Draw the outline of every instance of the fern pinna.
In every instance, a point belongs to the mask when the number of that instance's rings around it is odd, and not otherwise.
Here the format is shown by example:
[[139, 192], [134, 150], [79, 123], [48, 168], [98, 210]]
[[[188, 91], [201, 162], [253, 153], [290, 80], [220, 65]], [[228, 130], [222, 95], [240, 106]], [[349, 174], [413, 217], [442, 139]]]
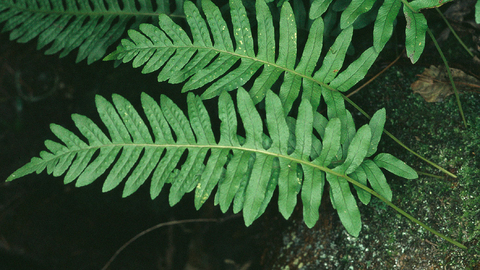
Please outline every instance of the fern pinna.
[[[216, 142], [207, 111], [200, 98], [190, 93], [188, 97], [188, 119], [172, 101], [162, 95], [159, 106], [150, 96], [142, 93], [142, 104], [147, 124], [127, 100], [117, 95], [113, 96], [113, 105], [101, 96], [97, 96], [96, 103], [100, 117], [108, 130], [110, 137], [104, 134], [98, 126], [85, 116], [73, 115], [72, 119], [88, 143], [83, 141], [73, 133], [55, 124], [50, 128], [63, 144], [47, 140], [45, 144], [50, 152], [44, 151], [36, 158], [10, 176], [9, 181], [27, 174], [45, 170], [56, 177], [65, 174], [65, 184], [76, 180], [76, 186], [88, 185], [107, 172], [102, 191], [108, 191], [119, 185], [128, 175], [123, 192], [124, 197], [130, 195], [152, 174], [150, 193], [153, 199], [158, 195], [165, 183], [171, 183], [169, 201], [171, 205], [177, 204], [184, 194], [195, 189], [195, 207], [200, 208], [218, 184], [215, 201], [225, 213], [233, 202], [233, 212], [243, 211], [246, 225], [250, 224], [263, 213], [275, 190], [279, 186], [279, 203], [283, 215], [288, 218], [293, 211], [298, 193], [301, 194], [305, 223], [310, 227], [314, 226], [319, 216], [318, 212], [326, 180], [330, 185], [330, 197], [347, 231], [357, 237], [361, 227], [360, 214], [347, 180], [361, 187], [357, 191], [361, 201], [368, 204], [371, 190], [366, 187], [368, 181], [377, 193], [389, 200], [393, 195], [379, 166], [410, 179], [418, 177], [414, 170], [390, 155], [380, 154], [372, 160], [365, 158], [375, 153], [385, 120], [385, 110], [379, 111], [369, 123], [356, 131], [353, 125], [354, 135], [346, 148], [347, 154], [343, 160], [337, 158], [342, 146], [339, 135], [342, 131], [341, 122], [337, 117], [328, 120], [318, 113], [314, 112], [308, 100], [302, 100], [297, 119], [285, 118], [280, 98], [269, 90], [266, 94], [266, 119], [262, 120], [247, 92], [240, 87], [237, 94], [237, 110], [229, 94], [222, 92], [218, 104], [218, 114], [221, 121], [220, 140]], [[237, 134], [237, 111], [246, 134], [243, 138]], [[320, 134], [321, 138], [312, 135], [314, 130]], [[186, 154], [186, 159], [180, 163], [180, 157]], [[262, 129], [265, 124], [267, 132]]]

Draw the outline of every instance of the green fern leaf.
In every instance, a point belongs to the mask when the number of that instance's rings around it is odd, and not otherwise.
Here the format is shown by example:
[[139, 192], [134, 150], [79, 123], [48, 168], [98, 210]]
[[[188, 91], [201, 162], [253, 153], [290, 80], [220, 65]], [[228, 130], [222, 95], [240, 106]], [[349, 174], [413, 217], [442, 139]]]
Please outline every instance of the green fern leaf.
[[374, 114], [370, 120], [369, 125], [371, 129], [372, 135], [369, 149], [368, 150], [367, 157], [369, 157], [374, 154], [377, 150], [378, 145], [380, 141], [383, 131], [386, 119], [386, 111], [384, 107], [383, 109], [379, 110]]
[[337, 153], [337, 159], [341, 159], [346, 157], [348, 153], [350, 144], [353, 140], [353, 139], [356, 134], [356, 130], [353, 118], [350, 112], [346, 111], [347, 112], [339, 117], [342, 123], [342, 129], [341, 138], [342, 150]]
[[357, 238], [361, 229], [361, 224], [360, 213], [355, 199], [350, 189], [348, 182], [344, 179], [332, 174], [327, 173], [326, 178], [329, 184], [330, 184], [331, 192], [330, 191], [332, 204], [337, 211], [341, 221], [348, 233], [349, 233]]
[[365, 77], [366, 74], [378, 56], [378, 52], [373, 48], [375, 47], [371, 47], [364, 51], [361, 56], [348, 66], [346, 70], [339, 74], [330, 84], [330, 86], [340, 91], [347, 91], [352, 87], [358, 82]]
[[348, 27], [341, 32], [336, 39], [333, 45], [329, 49], [323, 61], [322, 65], [318, 71], [314, 75], [314, 79], [327, 83], [331, 82], [337, 75], [342, 66], [348, 47], [351, 42], [353, 35], [353, 27]]
[[341, 29], [344, 29], [352, 25], [359, 16], [369, 11], [373, 6], [376, 0], [352, 0], [348, 7], [345, 10], [341, 15], [340, 24]]
[[368, 125], [364, 125], [357, 131], [351, 142], [348, 147], [348, 153], [344, 162], [342, 165], [335, 168], [343, 174], [349, 174], [355, 171], [358, 166], [362, 163], [366, 156], [368, 150], [370, 146], [371, 136], [371, 130]]
[[336, 157], [341, 145], [340, 140], [340, 136], [337, 134], [341, 134], [341, 123], [338, 118], [334, 118], [329, 121], [325, 129], [325, 134], [323, 142], [323, 146], [322, 151], [319, 157], [314, 161], [318, 164], [325, 166], [329, 166], [334, 159]]
[[301, 196], [303, 206], [303, 215], [305, 224], [311, 229], [316, 223], [319, 217], [319, 209], [321, 202], [323, 194], [325, 183], [325, 173], [321, 171], [313, 169], [310, 167], [303, 167], [305, 174], [304, 180], [302, 185]]
[[[353, 173], [349, 174], [349, 177], [366, 186], [367, 186], [367, 176], [365, 172], [362, 167], [363, 166], [359, 166]], [[363, 204], [368, 205], [371, 199], [371, 194], [362, 189], [357, 186], [353, 185], [356, 190], [359, 199]]]
[[327, 114], [329, 119], [346, 117], [346, 113], [345, 104], [342, 96], [339, 92], [323, 90], [322, 88], [322, 95], [324, 98], [325, 102], [327, 105]]
[[405, 43], [407, 55], [410, 59], [412, 63], [416, 63], [420, 57], [424, 49], [425, 45], [425, 35], [428, 28], [426, 19], [423, 14], [419, 13], [415, 13], [408, 8], [404, 4], [403, 9], [407, 24], [405, 32], [406, 38], [406, 43]]
[[[325, 182], [325, 173], [318, 170], [313, 170], [307, 167], [303, 167], [306, 176], [305, 176], [302, 187], [301, 196], [302, 202], [304, 206], [303, 210], [304, 220], [308, 227], [313, 227], [318, 219], [319, 217], [318, 209], [320, 205], [323, 193]], [[314, 121], [314, 126], [317, 131], [322, 136], [323, 142], [322, 149], [318, 157], [313, 160], [312, 163], [321, 166], [328, 167], [334, 159], [340, 148], [340, 137], [337, 135], [341, 133], [341, 123], [339, 119], [335, 118], [330, 121], [327, 120], [317, 113], [316, 121]], [[325, 123], [325, 126], [317, 126], [321, 122]], [[292, 213], [289, 211], [288, 216]]]
[[333, 0], [314, 0], [311, 5], [310, 10], [309, 18], [312, 20], [314, 20], [318, 18], [323, 15], [323, 14], [327, 9]]
[[366, 159], [361, 165], [363, 170], [366, 174], [368, 181], [374, 190], [385, 198], [390, 202], [392, 198], [392, 192], [389, 186], [383, 173], [380, 169], [372, 160]]
[[477, 0], [477, 1], [475, 5], [475, 22], [478, 24], [480, 24], [480, 1]]
[[[115, 52], [107, 56], [104, 60], [121, 60], [125, 63], [133, 60], [133, 67], [144, 65], [141, 73], [149, 73], [160, 69], [158, 80], [173, 83], [185, 82], [182, 91], [186, 92], [210, 84], [200, 97], [206, 99], [218, 96], [221, 92], [233, 90], [248, 83], [255, 74], [250, 94], [256, 104], [265, 98], [266, 93], [277, 81], [281, 80], [279, 93], [286, 115], [290, 110], [293, 104], [303, 89], [302, 97], [308, 99], [313, 108], [317, 108], [320, 103], [322, 88], [331, 90], [338, 85], [340, 91], [346, 91], [362, 78], [378, 55], [377, 51], [371, 48], [365, 52], [344, 71], [340, 73], [353, 33], [353, 27], [347, 27], [340, 33], [332, 47], [327, 51], [320, 69], [313, 74], [322, 54], [324, 22], [320, 16], [312, 22], [308, 38], [302, 53], [298, 55], [297, 40], [297, 29], [294, 12], [288, 2], [283, 3], [279, 16], [278, 41], [275, 33], [272, 15], [265, 1], [255, 1], [257, 27], [256, 36], [254, 37], [243, 5], [241, 0], [231, 0], [229, 5], [232, 28], [231, 39], [229, 28], [220, 11], [210, 0], [203, 0], [201, 5], [206, 18], [202, 18], [196, 5], [190, 2], [185, 2], [184, 8], [192, 39], [188, 38], [186, 31], [177, 25], [166, 15], [159, 15], [160, 28], [149, 25], [140, 25], [140, 31], [129, 31], [130, 40], [124, 40]], [[338, 75], [333, 87], [327, 86]], [[258, 49], [255, 51], [254, 39]]]
[[385, 0], [378, 12], [376, 20], [374, 26], [373, 35], [374, 47], [377, 52], [381, 51], [390, 38], [393, 32], [394, 22], [397, 16], [401, 6], [401, 2], [396, 0]]
[[[295, 124], [295, 149], [291, 156], [296, 159], [303, 160], [309, 160], [311, 155], [312, 143], [313, 121], [313, 115], [311, 106], [309, 102], [302, 102], [297, 110], [299, 111], [297, 120]], [[284, 189], [280, 189], [280, 194], [287, 193], [286, 195], [279, 198], [279, 206], [285, 206], [283, 207], [279, 207], [282, 214], [288, 218], [294, 210], [293, 207], [296, 203], [297, 194], [302, 186], [302, 177], [298, 177], [297, 170], [297, 164], [292, 161], [285, 167], [289, 170], [284, 170], [283, 175], [288, 174], [287, 180], [284, 185], [288, 185], [288, 190]], [[309, 177], [306, 188], [311, 188], [313, 179], [313, 171], [311, 167], [302, 165], [300, 166], [303, 169], [304, 177]], [[302, 189], [302, 200], [306, 199], [304, 193], [309, 192], [310, 194], [315, 191], [310, 189], [307, 191]], [[311, 194], [308, 199], [312, 203], [311, 198]], [[284, 197], [288, 200], [281, 201]], [[308, 206], [315, 207], [315, 204]], [[318, 208], [316, 208], [316, 209], [318, 213]], [[313, 210], [307, 211], [310, 212]]]
[[402, 161], [398, 159], [390, 154], [386, 153], [381, 153], [376, 156], [373, 160], [378, 167], [383, 168], [397, 175], [407, 179], [414, 179], [418, 178], [418, 174], [410, 167], [408, 166]]
[[118, 40], [125, 31], [128, 23], [135, 18], [133, 27], [161, 13], [169, 13], [169, 5], [167, 0], [156, 0], [157, 8], [153, 9], [151, 1], [147, 0], [138, 0], [138, 9], [134, 0], [122, 1], [123, 9], [117, 1], [93, 0], [68, 0], [64, 1], [48, 0], [29, 1], [25, 0], [1, 1], [0, 6], [0, 22], [6, 21], [3, 31], [11, 31], [9, 39], [24, 43], [38, 37], [38, 50], [52, 43], [45, 53], [53, 54], [61, 51], [60, 57], [64, 57], [78, 47], [77, 62], [87, 59], [88, 63], [101, 59], [105, 54], [108, 47]]
[[[283, 155], [288, 155], [288, 143], [290, 134], [289, 131], [290, 130], [284, 117], [284, 112], [283, 112], [280, 99], [276, 98], [274, 94], [271, 91], [267, 92], [269, 102], [266, 105], [268, 129], [273, 142], [271, 147], [272, 151], [277, 151]], [[280, 170], [279, 178], [283, 180], [278, 183], [279, 189], [279, 210], [282, 215], [287, 218], [292, 214], [293, 208], [296, 203], [297, 195], [299, 188], [299, 183], [296, 171], [296, 163], [290, 160], [281, 159], [279, 166], [283, 168], [288, 167], [288, 170]]]
[[[243, 211], [245, 224], [249, 225], [264, 212], [273, 195], [274, 190], [279, 187], [279, 208], [286, 219], [290, 216], [297, 202], [297, 197], [300, 190], [305, 222], [310, 227], [315, 225], [326, 179], [331, 184], [331, 198], [348, 232], [357, 236], [361, 226], [358, 211], [345, 174], [360, 175], [359, 162], [374, 190], [390, 199], [388, 183], [376, 163], [390, 170], [399, 161], [383, 154], [374, 162], [364, 158], [370, 146], [370, 126], [366, 125], [358, 130], [353, 138], [343, 141], [348, 144], [346, 160], [339, 159], [342, 143], [338, 135], [341, 131], [342, 125], [340, 118], [326, 119], [313, 111], [309, 101], [305, 99], [300, 103], [297, 119], [285, 117], [280, 97], [268, 90], [265, 101], [266, 117], [265, 124], [255, 106], [253, 100], [245, 90], [240, 88], [237, 93], [237, 110], [228, 92], [223, 92], [219, 97], [220, 141], [216, 141], [207, 111], [200, 98], [190, 93], [188, 97], [188, 117], [168, 98], [161, 96], [159, 104], [146, 94], [142, 94], [142, 105], [147, 121], [121, 96], [113, 95], [113, 104], [99, 96], [95, 97], [100, 118], [107, 128], [108, 135], [87, 117], [75, 114], [71, 116], [80, 132], [88, 141], [83, 141], [73, 133], [57, 125], [51, 125], [52, 130], [62, 143], [46, 140], [45, 145], [49, 151], [42, 151], [39, 158], [34, 158], [27, 164], [13, 173], [7, 182], [34, 172], [39, 173], [46, 169], [48, 173], [56, 176], [65, 175], [65, 184], [76, 180], [75, 185], [80, 187], [91, 183], [103, 175], [107, 175], [102, 190], [109, 191], [126, 179], [123, 190], [124, 197], [133, 193], [151, 177], [151, 197], [155, 198], [161, 191], [165, 183], [170, 183], [169, 203], [173, 206], [187, 193], [195, 189], [195, 207], [200, 208], [210, 196], [216, 186], [218, 186], [215, 201], [225, 213], [233, 203], [234, 212]], [[237, 112], [245, 131], [245, 137], [239, 137], [237, 129]], [[312, 135], [314, 127], [323, 136], [323, 140]], [[313, 145], [320, 146], [321, 150], [312, 151]], [[408, 166], [403, 165], [401, 170], [408, 172]]]
[[[322, 20], [315, 20], [312, 24], [302, 57], [296, 69], [297, 72], [301, 73], [312, 74], [314, 69], [316, 66], [322, 50], [323, 42], [322, 44], [323, 37], [324, 25]], [[319, 106], [321, 98], [321, 87], [317, 84], [307, 78], [303, 78], [302, 82], [303, 84], [303, 92], [302, 97], [309, 100], [313, 108], [317, 108]], [[285, 104], [287, 109], [288, 109], [287, 104]]]
[[454, 0], [445, 0], [441, 1], [435, 0], [415, 0], [409, 3], [409, 5], [416, 11], [420, 11], [421, 9], [430, 8], [434, 8], [439, 7], [446, 3], [453, 1]]

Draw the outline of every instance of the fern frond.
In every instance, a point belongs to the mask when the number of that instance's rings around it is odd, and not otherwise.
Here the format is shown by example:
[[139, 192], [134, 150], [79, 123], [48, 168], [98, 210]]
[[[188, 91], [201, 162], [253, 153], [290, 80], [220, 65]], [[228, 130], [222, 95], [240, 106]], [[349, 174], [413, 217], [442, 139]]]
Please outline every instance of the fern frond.
[[[340, 118], [327, 119], [313, 111], [309, 101], [304, 99], [300, 104], [297, 119], [285, 117], [280, 98], [271, 91], [266, 92], [266, 120], [262, 119], [248, 93], [240, 87], [237, 94], [237, 109], [228, 93], [222, 93], [219, 98], [220, 140], [216, 141], [206, 108], [199, 97], [189, 92], [188, 99], [188, 118], [167, 96], [161, 96], [159, 104], [146, 94], [141, 96], [146, 122], [126, 99], [118, 95], [113, 95], [113, 104], [100, 96], [96, 96], [96, 105], [101, 119], [108, 131], [109, 137], [93, 122], [87, 117], [75, 114], [71, 117], [87, 143], [73, 133], [55, 124], [51, 124], [51, 130], [62, 142], [45, 141], [48, 151], [43, 151], [23, 167], [14, 172], [7, 181], [35, 172], [39, 173], [46, 169], [48, 173], [56, 176], [65, 175], [65, 184], [76, 180], [76, 187], [90, 184], [102, 175], [106, 175], [103, 191], [108, 191], [118, 186], [125, 178], [123, 197], [132, 194], [151, 176], [150, 194], [153, 200], [160, 193], [165, 183], [171, 183], [169, 202], [174, 206], [186, 193], [195, 189], [195, 207], [200, 208], [218, 185], [215, 201], [225, 213], [233, 202], [235, 212], [243, 210], [246, 226], [250, 224], [264, 212], [277, 185], [279, 186], [279, 209], [286, 219], [290, 216], [296, 204], [296, 197], [301, 193], [305, 223], [311, 228], [319, 218], [318, 212], [326, 179], [330, 186], [332, 202], [348, 232], [357, 236], [361, 226], [359, 211], [348, 182], [356, 184], [362, 202], [369, 203], [362, 192], [373, 193], [366, 185], [367, 179], [375, 191], [391, 201], [391, 192], [380, 167], [409, 178], [416, 177], [416, 173], [400, 161], [386, 154], [380, 154], [373, 161], [365, 158], [378, 142], [375, 134], [382, 131], [385, 118], [384, 111], [376, 114], [371, 123], [362, 127], [342, 143], [338, 134], [343, 133]], [[245, 131], [244, 137], [240, 137], [237, 130], [237, 112]], [[322, 138], [312, 135], [314, 128]], [[346, 148], [346, 156], [342, 158], [342, 148]], [[358, 182], [352, 178], [362, 178], [363, 184]], [[187, 157], [181, 162], [182, 155]]]
[[[186, 81], [182, 91], [189, 91], [211, 84], [200, 97], [207, 99], [218, 95], [224, 91], [229, 91], [244, 85], [251, 80], [253, 75], [258, 72], [250, 90], [250, 95], [256, 104], [262, 100], [267, 92], [276, 82], [282, 80], [279, 95], [283, 105], [285, 114], [289, 112], [295, 100], [303, 89], [303, 98], [308, 98], [315, 109], [320, 104], [321, 88], [333, 90], [346, 91], [364, 76], [378, 55], [378, 51], [373, 46], [365, 52], [345, 70], [341, 72], [348, 46], [352, 41], [353, 27], [349, 21], [334, 43], [328, 50], [319, 71], [314, 72], [322, 53], [324, 24], [322, 18], [318, 17], [312, 22], [307, 40], [297, 64], [297, 28], [294, 14], [288, 1], [283, 3], [280, 14], [277, 39], [271, 12], [264, 0], [256, 1], [256, 12], [257, 30], [254, 38], [242, 0], [230, 0], [231, 20], [233, 32], [231, 33], [218, 8], [209, 0], [202, 0], [202, 7], [205, 18], [201, 16], [200, 12], [192, 2], [185, 2], [184, 8], [192, 39], [188, 36], [186, 31], [171, 20], [168, 16], [159, 15], [160, 28], [142, 23], [139, 31], [129, 30], [130, 40], [124, 39], [116, 51], [105, 58], [105, 60], [121, 60], [125, 63], [133, 60], [133, 67], [139, 67], [144, 65], [142, 73], [149, 73], [161, 69], [157, 80], [178, 83]], [[358, 7], [348, 18], [353, 21], [361, 13]], [[311, 10], [316, 14], [321, 13], [325, 5]]]
[[[46, 0], [29, 1], [25, 0], [2, 0], [0, 4], [0, 22], [6, 21], [2, 31], [11, 31], [9, 39], [24, 43], [38, 37], [38, 50], [53, 42], [51, 46], [46, 50], [46, 54], [53, 54], [61, 51], [60, 57], [64, 57], [78, 47], [77, 63], [85, 59], [90, 63], [102, 58], [106, 54], [106, 49], [120, 38], [125, 31], [127, 24], [131, 19], [135, 18], [134, 26], [144, 22], [149, 18], [155, 17], [159, 14], [169, 14], [169, 0], [156, 0], [156, 7], [154, 11], [151, 0], [122, 0], [123, 8], [118, 0], [68, 0], [64, 1]], [[139, 8], [135, 7], [138, 2]]]

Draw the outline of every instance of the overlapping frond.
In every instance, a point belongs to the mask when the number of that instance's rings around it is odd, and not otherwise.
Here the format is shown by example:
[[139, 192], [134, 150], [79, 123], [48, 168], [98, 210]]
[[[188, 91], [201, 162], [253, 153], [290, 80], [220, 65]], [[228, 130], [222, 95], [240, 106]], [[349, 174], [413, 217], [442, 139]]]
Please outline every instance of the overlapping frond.
[[19, 42], [27, 42], [37, 37], [39, 49], [51, 43], [53, 44], [46, 50], [46, 54], [53, 54], [61, 51], [60, 57], [65, 56], [73, 50], [79, 47], [79, 52], [77, 56], [77, 62], [87, 58], [88, 63], [101, 59], [105, 55], [107, 48], [118, 40], [125, 31], [128, 22], [135, 18], [134, 26], [144, 22], [149, 18], [155, 17], [159, 14], [169, 14], [169, 0], [155, 0], [156, 8], [154, 9], [151, 0], [69, 0], [62, 1], [50, 0], [38, 0], [34, 1], [22, 0], [1, 0], [0, 5], [0, 22], [6, 22], [2, 31], [11, 31], [10, 36], [11, 41], [15, 39]]
[[[34, 172], [40, 173], [44, 170], [55, 176], [65, 175], [65, 184], [76, 180], [76, 187], [90, 184], [102, 175], [107, 175], [102, 191], [108, 191], [116, 187], [126, 178], [123, 196], [131, 195], [151, 176], [151, 198], [157, 197], [166, 182], [171, 184], [169, 199], [171, 205], [176, 204], [186, 193], [195, 189], [195, 207], [200, 208], [218, 185], [215, 201], [225, 213], [233, 202], [233, 212], [243, 211], [246, 225], [250, 224], [263, 213], [275, 189], [279, 187], [279, 209], [287, 219], [295, 207], [298, 193], [300, 193], [304, 208], [304, 218], [307, 225], [311, 228], [319, 218], [318, 212], [326, 179], [330, 183], [331, 199], [346, 229], [353, 235], [358, 235], [361, 227], [360, 216], [356, 201], [350, 189], [349, 181], [355, 184], [360, 198], [366, 204], [372, 191], [366, 187], [368, 181], [376, 192], [390, 201], [392, 194], [380, 167], [407, 178], [414, 178], [417, 174], [409, 167], [389, 154], [380, 154], [373, 160], [366, 158], [375, 153], [385, 120], [385, 110], [379, 111], [369, 123], [356, 131], [352, 121], [353, 135], [346, 148], [346, 155], [342, 157], [342, 145], [339, 135], [342, 131], [341, 121], [337, 118], [327, 119], [318, 113], [314, 113], [308, 99], [301, 102], [296, 119], [286, 119], [279, 96], [268, 90], [266, 94], [266, 120], [262, 119], [248, 93], [240, 87], [236, 96], [237, 104], [236, 109], [229, 94], [225, 92], [220, 95], [218, 113], [221, 122], [219, 142], [216, 141], [208, 113], [200, 98], [192, 93], [188, 94], [188, 118], [167, 96], [161, 96], [159, 104], [146, 94], [142, 94], [142, 104], [147, 121], [143, 119], [127, 100], [117, 95], [113, 95], [113, 104], [97, 95], [96, 103], [99, 114], [108, 131], [109, 137], [89, 118], [76, 114], [72, 117], [81, 134], [86, 138], [87, 143], [73, 133], [55, 124], [51, 124], [52, 131], [63, 143], [48, 140], [44, 143], [48, 149], [11, 175], [7, 180], [12, 180]], [[237, 130], [237, 111], [245, 132], [244, 136], [240, 137]], [[313, 130], [317, 131], [321, 138], [315, 137]]]
[[[264, 0], [256, 1], [256, 31], [254, 36], [244, 7], [241, 0], [230, 0], [231, 32], [219, 9], [209, 0], [202, 0], [202, 7], [205, 19], [197, 8], [192, 2], [185, 2], [184, 9], [192, 38], [190, 38], [185, 30], [173, 22], [168, 16], [160, 15], [159, 20], [160, 27], [144, 24], [140, 26], [140, 31], [129, 31], [129, 39], [124, 39], [115, 52], [107, 56], [107, 60], [118, 59], [124, 62], [133, 61], [133, 67], [143, 66], [142, 73], [148, 73], [160, 70], [158, 80], [173, 83], [186, 82], [182, 91], [188, 91], [210, 84], [202, 95], [204, 99], [219, 95], [223, 91], [229, 91], [244, 85], [255, 77], [250, 93], [255, 103], [262, 101], [267, 91], [278, 81], [282, 81], [279, 94], [286, 113], [290, 111], [293, 103], [303, 88], [303, 98], [308, 98], [315, 109], [320, 102], [321, 87], [345, 91], [363, 78], [383, 46], [372, 47], [368, 49], [346, 69], [342, 70], [347, 49], [352, 40], [353, 28], [350, 22], [360, 14], [358, 10], [349, 15], [345, 27], [325, 54], [319, 70], [314, 70], [319, 66], [323, 43], [323, 19], [319, 16], [312, 22], [307, 40], [302, 52], [298, 57], [297, 32], [295, 17], [289, 2], [284, 2], [281, 9], [278, 27], [275, 26], [269, 8]], [[277, 27], [279, 36], [275, 37]]]

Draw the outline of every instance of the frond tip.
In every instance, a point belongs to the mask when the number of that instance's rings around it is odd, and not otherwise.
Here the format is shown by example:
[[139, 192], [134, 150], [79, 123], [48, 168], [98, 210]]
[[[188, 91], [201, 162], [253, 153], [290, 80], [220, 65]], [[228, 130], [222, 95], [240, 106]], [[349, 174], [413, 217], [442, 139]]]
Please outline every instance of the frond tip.
[[[370, 123], [362, 127], [346, 140], [341, 141], [339, 135], [342, 131], [342, 120], [338, 118], [327, 119], [313, 110], [308, 100], [303, 100], [299, 106], [297, 119], [292, 122], [284, 116], [280, 98], [271, 91], [266, 93], [265, 120], [261, 117], [248, 93], [240, 87], [237, 94], [237, 108], [228, 92], [221, 93], [218, 104], [218, 114], [221, 121], [218, 143], [206, 109], [200, 98], [192, 93], [188, 95], [188, 118], [170, 99], [162, 95], [159, 103], [143, 92], [141, 97], [144, 114], [147, 121], [121, 96], [113, 95], [113, 104], [100, 96], [96, 96], [96, 105], [101, 119], [108, 131], [108, 136], [89, 118], [75, 114], [71, 117], [86, 141], [61, 126], [52, 124], [51, 129], [62, 143], [46, 140], [45, 145], [48, 149], [12, 174], [7, 182], [34, 172], [39, 173], [46, 169], [48, 173], [57, 176], [64, 175], [65, 183], [75, 182], [77, 187], [90, 184], [102, 175], [106, 175], [103, 191], [108, 191], [118, 186], [125, 179], [123, 197], [132, 194], [151, 176], [150, 194], [153, 200], [160, 193], [165, 183], [170, 183], [169, 203], [174, 206], [186, 193], [195, 189], [195, 207], [200, 208], [217, 186], [215, 201], [225, 213], [233, 202], [233, 212], [243, 211], [246, 225], [250, 224], [264, 212], [277, 186], [279, 187], [279, 210], [287, 219], [293, 211], [299, 192], [303, 202], [305, 223], [311, 228], [316, 222], [325, 182], [330, 184], [332, 202], [348, 232], [357, 236], [361, 227], [359, 209], [348, 183], [353, 183], [362, 202], [367, 203], [365, 194], [379, 196], [391, 201], [391, 192], [380, 167], [408, 178], [416, 177], [415, 171], [389, 154], [380, 154], [373, 160], [366, 158], [375, 152], [385, 119], [384, 110], [377, 112]], [[237, 131], [238, 119], [243, 126], [245, 134], [242, 138]], [[312, 135], [314, 128], [322, 138]], [[373, 189], [367, 188], [367, 179]]]

